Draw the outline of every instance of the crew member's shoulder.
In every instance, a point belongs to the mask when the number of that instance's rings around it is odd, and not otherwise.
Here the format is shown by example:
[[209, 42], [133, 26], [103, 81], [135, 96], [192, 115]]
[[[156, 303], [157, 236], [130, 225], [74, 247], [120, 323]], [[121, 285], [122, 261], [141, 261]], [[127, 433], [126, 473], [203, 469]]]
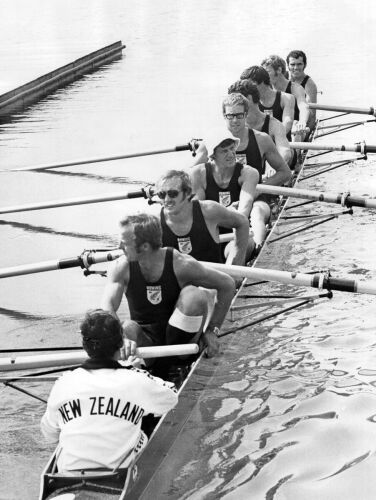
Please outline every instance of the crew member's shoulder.
[[128, 271], [129, 267], [129, 261], [126, 255], [122, 255], [117, 259], [114, 262], [110, 263], [109, 269], [109, 273], [108, 274], [113, 277], [116, 277], [122, 275]]
[[260, 148], [261, 145], [263, 147], [261, 148], [269, 147], [274, 144], [270, 136], [267, 134], [263, 132], [252, 129], [255, 135], [256, 140]]
[[189, 175], [200, 175], [205, 173], [205, 167], [206, 163], [202, 162], [204, 163], [200, 163], [192, 167], [189, 172]]
[[317, 86], [313, 79], [310, 77], [309, 77], [306, 83], [305, 88], [307, 94], [309, 94], [313, 93], [317, 94]]
[[286, 131], [284, 126], [283, 123], [274, 117], [271, 116], [270, 119], [269, 128], [274, 134], [279, 133], [283, 133], [281, 134], [286, 135]]
[[241, 172], [240, 180], [245, 179], [249, 179], [254, 178], [258, 183], [259, 177], [259, 173], [257, 169], [249, 165], [244, 165]]

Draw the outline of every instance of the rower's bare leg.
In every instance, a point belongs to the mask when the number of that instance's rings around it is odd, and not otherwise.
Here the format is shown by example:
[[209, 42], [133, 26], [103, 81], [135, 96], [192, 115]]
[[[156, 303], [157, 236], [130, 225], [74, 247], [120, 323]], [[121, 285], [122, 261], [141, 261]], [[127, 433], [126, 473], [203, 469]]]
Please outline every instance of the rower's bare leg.
[[[253, 238], [253, 234], [250, 234], [247, 246], [245, 258], [245, 262], [249, 261], [256, 244]], [[228, 260], [231, 256], [234, 251], [234, 242], [230, 241], [226, 246], [224, 251], [224, 255], [227, 263]]]
[[189, 285], [183, 288], [180, 293], [175, 309], [169, 321], [166, 331], [166, 344], [177, 344], [197, 342], [203, 330], [208, 312], [208, 299], [205, 290], [194, 286]]
[[260, 248], [266, 237], [267, 230], [266, 225], [270, 217], [270, 207], [266, 202], [262, 201], [256, 201], [253, 205], [250, 218], [256, 246], [256, 248]]

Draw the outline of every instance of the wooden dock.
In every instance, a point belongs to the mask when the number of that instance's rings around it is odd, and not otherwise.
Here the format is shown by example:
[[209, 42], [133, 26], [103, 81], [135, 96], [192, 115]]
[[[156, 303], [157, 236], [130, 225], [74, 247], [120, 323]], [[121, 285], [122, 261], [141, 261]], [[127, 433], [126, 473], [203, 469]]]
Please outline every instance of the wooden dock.
[[122, 49], [125, 48], [121, 41], [118, 41], [80, 58], [74, 61], [25, 84], [4, 94], [0, 95], [0, 116], [5, 116], [37, 101], [41, 98], [67, 85], [80, 78], [85, 74], [92, 72], [104, 65], [121, 58], [122, 56]]

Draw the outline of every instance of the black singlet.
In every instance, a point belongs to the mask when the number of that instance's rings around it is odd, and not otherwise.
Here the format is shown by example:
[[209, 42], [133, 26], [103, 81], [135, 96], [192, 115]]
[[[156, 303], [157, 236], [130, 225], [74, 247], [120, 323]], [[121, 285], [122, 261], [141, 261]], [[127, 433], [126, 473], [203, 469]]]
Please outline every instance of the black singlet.
[[221, 251], [220, 244], [213, 239], [207, 227], [205, 219], [202, 213], [200, 202], [197, 200], [192, 200], [192, 214], [193, 222], [190, 230], [186, 235], [178, 236], [173, 232], [166, 222], [163, 207], [160, 215], [162, 230], [162, 242], [163, 246], [172, 247], [180, 251], [181, 253], [188, 254], [198, 260], [218, 263], [222, 263]]
[[128, 302], [131, 319], [141, 325], [162, 322], [167, 322], [173, 311], [181, 289], [177, 280], [173, 267], [173, 248], [166, 248], [164, 268], [161, 277], [155, 282], [147, 282], [142, 273], [138, 262], [134, 261], [129, 262], [129, 280], [126, 295]]
[[270, 116], [271, 115], [266, 115], [264, 123], [262, 127], [261, 132], [263, 132], [269, 135]]
[[246, 164], [258, 170], [261, 182], [261, 180], [265, 170], [265, 162], [262, 157], [260, 152], [254, 132], [252, 129], [248, 129], [248, 144], [245, 150], [239, 150], [235, 153], [238, 155], [246, 155]]
[[226, 207], [228, 207], [232, 203], [239, 200], [240, 192], [241, 188], [238, 181], [244, 164], [237, 162], [232, 176], [227, 186], [223, 188], [218, 186], [213, 176], [212, 170], [212, 166], [209, 162], [205, 164], [206, 176], [206, 180], [205, 199], [215, 201]]
[[[296, 97], [294, 96], [295, 101], [294, 114], [294, 120], [299, 120], [299, 109], [297, 103]], [[285, 94], [286, 93], [293, 95], [292, 92], [292, 83], [290, 80], [285, 90]]]
[[306, 84], [310, 77], [307, 75], [306, 75], [300, 84], [304, 89], [306, 85]]
[[259, 104], [259, 109], [264, 112], [266, 112], [269, 110], [273, 111], [272, 112], [272, 116], [282, 122], [283, 113], [283, 109], [281, 106], [281, 91], [277, 91], [276, 96], [276, 97], [272, 106], [268, 107], [260, 103]]

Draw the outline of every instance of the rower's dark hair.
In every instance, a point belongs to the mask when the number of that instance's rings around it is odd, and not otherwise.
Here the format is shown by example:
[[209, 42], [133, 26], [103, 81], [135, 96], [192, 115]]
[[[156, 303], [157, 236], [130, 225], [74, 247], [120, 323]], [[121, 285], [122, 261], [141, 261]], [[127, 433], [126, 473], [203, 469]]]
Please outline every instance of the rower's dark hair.
[[113, 316], [107, 311], [100, 309], [96, 309], [87, 312], [83, 321], [80, 326], [82, 338], [83, 346], [90, 358], [101, 359], [111, 359], [115, 353], [123, 344], [123, 333], [122, 326], [119, 320]]
[[247, 79], [258, 84], [264, 83], [266, 85], [270, 86], [270, 77], [268, 72], [261, 66], [251, 66], [243, 71], [240, 76], [240, 80]]
[[138, 251], [143, 243], [149, 243], [152, 249], [155, 250], [162, 247], [162, 230], [159, 218], [153, 215], [145, 213], [138, 213], [140, 214], [131, 215], [124, 217], [120, 222], [121, 228], [132, 224], [135, 237], [135, 242], [136, 250]]
[[228, 90], [228, 96], [226, 96], [222, 102], [222, 110], [224, 115], [225, 113], [226, 109], [226, 106], [231, 106], [242, 105], [244, 108], [244, 112], [248, 114], [249, 106], [249, 102], [247, 98], [241, 93], [235, 90], [230, 92], [230, 90], [232, 87], [231, 85]]
[[284, 60], [280, 57], [276, 55], [270, 55], [261, 62], [261, 66], [265, 67], [266, 66], [271, 66], [274, 70], [275, 71], [280, 68], [282, 69], [282, 72], [285, 76], [286, 72], [286, 64]]
[[246, 79], [242, 79], [237, 81], [228, 88], [228, 93], [230, 94], [235, 93], [239, 93], [249, 100], [250, 95], [254, 104], [260, 103], [260, 94], [258, 89], [256, 85], [251, 82], [251, 81]]
[[307, 63], [307, 59], [306, 55], [303, 51], [299, 50], [293, 50], [287, 55], [286, 60], [287, 64], [289, 64], [289, 58], [291, 57], [297, 59], [300, 57], [302, 57], [304, 65], [304, 69], [306, 67]]
[[190, 177], [186, 172], [182, 170], [178, 170], [170, 169], [157, 180], [156, 184], [157, 186], [168, 179], [177, 178], [180, 180], [181, 186], [181, 190], [189, 196], [191, 196], [192, 192], [192, 185]]

